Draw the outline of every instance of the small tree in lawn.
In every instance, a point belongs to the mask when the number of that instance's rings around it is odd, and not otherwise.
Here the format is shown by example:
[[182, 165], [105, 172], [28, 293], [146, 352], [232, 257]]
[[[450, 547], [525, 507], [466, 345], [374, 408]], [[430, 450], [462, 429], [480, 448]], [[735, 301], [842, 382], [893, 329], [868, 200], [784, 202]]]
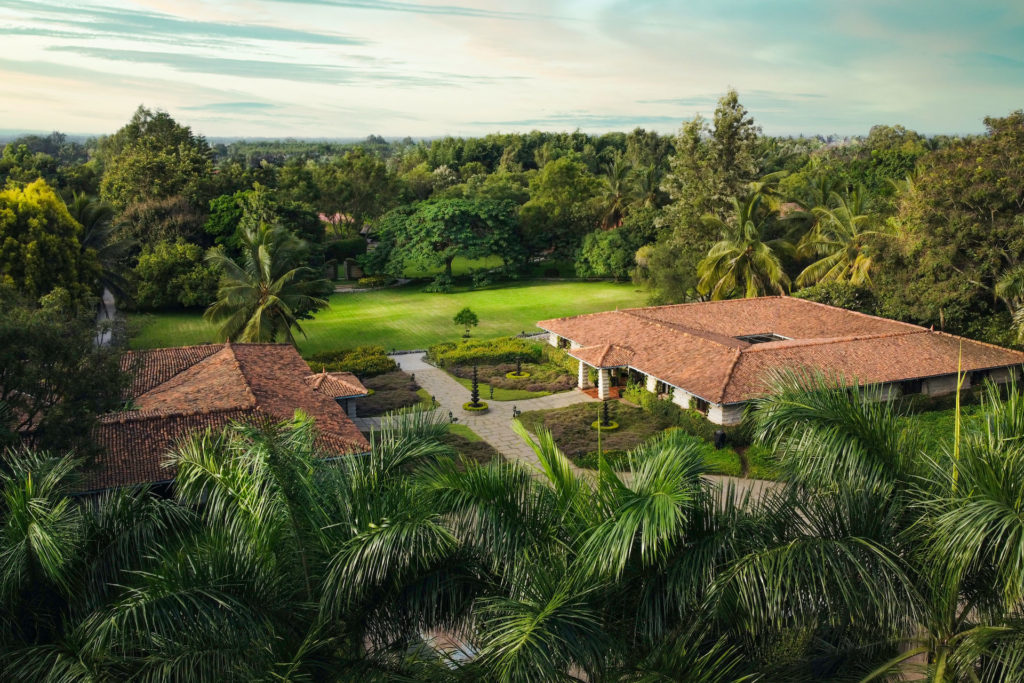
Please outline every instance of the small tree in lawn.
[[478, 317], [469, 307], [465, 307], [454, 316], [453, 321], [455, 324], [465, 328], [465, 332], [464, 337], [470, 337], [470, 328], [477, 326], [479, 322]]

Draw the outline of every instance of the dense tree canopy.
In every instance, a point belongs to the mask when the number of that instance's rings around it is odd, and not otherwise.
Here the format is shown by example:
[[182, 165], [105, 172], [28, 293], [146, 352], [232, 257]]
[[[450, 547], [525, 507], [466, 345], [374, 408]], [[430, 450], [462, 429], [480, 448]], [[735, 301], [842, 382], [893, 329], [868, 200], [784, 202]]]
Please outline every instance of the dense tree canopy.
[[81, 456], [91, 455], [94, 450], [90, 440], [97, 416], [120, 405], [125, 378], [119, 368], [119, 352], [108, 347], [98, 347], [95, 342], [97, 333], [92, 310], [76, 311], [65, 290], [57, 289], [44, 299], [41, 307], [0, 286], [0, 404], [7, 408], [0, 417], [0, 447], [13, 446], [24, 436], [28, 444], [40, 449], [77, 449]]
[[386, 259], [386, 268], [400, 276], [406, 266], [414, 264], [443, 268], [448, 279], [452, 276], [452, 263], [457, 256], [474, 259], [495, 255], [502, 257], [507, 269], [515, 270], [525, 257], [517, 229], [515, 207], [513, 203], [487, 200], [446, 199], [422, 202], [411, 207], [394, 210], [382, 219], [378, 228], [381, 243], [374, 254], [377, 259]]
[[166, 112], [149, 110], [140, 106], [127, 125], [101, 143], [99, 151], [103, 166], [103, 176], [100, 186], [102, 197], [120, 210], [140, 201], [155, 200], [181, 195], [194, 205], [201, 205], [205, 192], [203, 188], [209, 177], [212, 167], [211, 150], [203, 138], [193, 134], [189, 127], [178, 124]]
[[35, 300], [57, 287], [65, 289], [74, 299], [80, 299], [92, 293], [99, 274], [99, 266], [94, 249], [82, 250], [83, 227], [71, 217], [64, 202], [45, 181], [39, 179], [22, 188], [12, 186], [0, 191], [0, 284], [10, 284], [19, 292]]

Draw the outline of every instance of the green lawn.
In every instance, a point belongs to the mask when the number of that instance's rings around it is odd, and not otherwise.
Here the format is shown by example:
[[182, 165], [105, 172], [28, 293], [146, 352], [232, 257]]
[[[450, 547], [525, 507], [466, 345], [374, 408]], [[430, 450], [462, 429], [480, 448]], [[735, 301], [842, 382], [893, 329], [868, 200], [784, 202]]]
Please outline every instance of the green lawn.
[[[299, 349], [304, 354], [348, 348], [364, 344], [379, 344], [388, 349], [415, 349], [458, 338], [461, 332], [452, 322], [452, 316], [467, 305], [479, 316], [480, 326], [473, 329], [473, 337], [490, 337], [538, 331], [534, 324], [541, 319], [645, 305], [645, 293], [631, 284], [570, 281], [522, 281], [480, 290], [458, 291], [451, 294], [422, 293], [420, 285], [335, 295], [330, 298], [330, 308], [320, 312], [315, 319], [302, 322], [309, 339], [300, 338]], [[201, 311], [129, 315], [132, 348], [150, 348], [193, 344], [214, 341], [214, 330], [201, 319]]]

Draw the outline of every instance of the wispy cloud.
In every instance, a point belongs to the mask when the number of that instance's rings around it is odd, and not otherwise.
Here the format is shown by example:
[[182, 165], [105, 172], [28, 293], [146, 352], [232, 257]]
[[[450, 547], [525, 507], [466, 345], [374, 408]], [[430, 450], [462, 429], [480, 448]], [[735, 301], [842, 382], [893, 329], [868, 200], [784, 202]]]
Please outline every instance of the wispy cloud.
[[[49, 7], [43, 3], [6, 0], [1, 5], [22, 12], [23, 16], [44, 19], [47, 25], [63, 27], [58, 31], [61, 36], [90, 37], [103, 36], [181, 41], [185, 39], [209, 40], [214, 39], [246, 40], [335, 45], [365, 45], [368, 41], [355, 37], [319, 31], [301, 30], [265, 24], [218, 22], [187, 19], [164, 13], [109, 7], [76, 6], [72, 7]], [[36, 26], [4, 28], [23, 32], [38, 31], [38, 35], [47, 35], [44, 31], [56, 29]]]
[[758, 124], [768, 133], [864, 133], [876, 123], [902, 124], [926, 133], [979, 131], [983, 116], [1015, 110], [1024, 99], [1024, 5], [1006, 0], [864, 0], [841, 4], [808, 0], [736, 3], [719, 0], [523, 0], [504, 4], [487, 0], [0, 0], [0, 104], [4, 126], [106, 132], [117, 128], [140, 102], [169, 110], [205, 134], [330, 136], [476, 134], [493, 130], [564, 129], [609, 130], [642, 126], [668, 132], [696, 113], [710, 113], [726, 88], [734, 85]]

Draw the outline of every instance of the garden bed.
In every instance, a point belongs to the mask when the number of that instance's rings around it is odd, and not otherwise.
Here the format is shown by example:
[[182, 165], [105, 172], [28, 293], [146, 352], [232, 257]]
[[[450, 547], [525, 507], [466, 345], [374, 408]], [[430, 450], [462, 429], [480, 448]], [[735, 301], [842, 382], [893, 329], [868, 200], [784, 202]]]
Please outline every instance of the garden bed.
[[[529, 373], [528, 377], [517, 378], [507, 377], [508, 373], [514, 372], [517, 368], [514, 363], [477, 365], [481, 399], [500, 401], [512, 401], [529, 399], [569, 390], [575, 386], [575, 379], [558, 366], [551, 364], [521, 363], [523, 373]], [[445, 369], [468, 390], [471, 386], [473, 366], [457, 365]], [[493, 399], [490, 393], [490, 387], [494, 388]]]
[[496, 458], [501, 458], [500, 454], [493, 447], [465, 425], [454, 424], [449, 427], [448, 433], [441, 440], [451, 447], [465, 459], [482, 464], [488, 463]]
[[[593, 469], [598, 465], [597, 432], [591, 425], [598, 416], [599, 403], [582, 403], [559, 409], [523, 412], [520, 419], [531, 432], [542, 426], [551, 431], [555, 441], [564, 454], [579, 467]], [[619, 424], [618, 430], [601, 432], [601, 449], [603, 455], [612, 469], [629, 470], [628, 451], [668, 429], [677, 428], [670, 417], [654, 415], [639, 408], [617, 401], [611, 406], [610, 418]], [[711, 443], [702, 442], [709, 473], [731, 476], [744, 476], [760, 479], [778, 479], [778, 473], [767, 450], [758, 446], [716, 450]]]
[[358, 400], [357, 409], [359, 417], [369, 417], [380, 416], [386, 413], [423, 402], [430, 401], [426, 391], [420, 388], [406, 372], [396, 370], [363, 380], [364, 386], [373, 391], [372, 395]]

